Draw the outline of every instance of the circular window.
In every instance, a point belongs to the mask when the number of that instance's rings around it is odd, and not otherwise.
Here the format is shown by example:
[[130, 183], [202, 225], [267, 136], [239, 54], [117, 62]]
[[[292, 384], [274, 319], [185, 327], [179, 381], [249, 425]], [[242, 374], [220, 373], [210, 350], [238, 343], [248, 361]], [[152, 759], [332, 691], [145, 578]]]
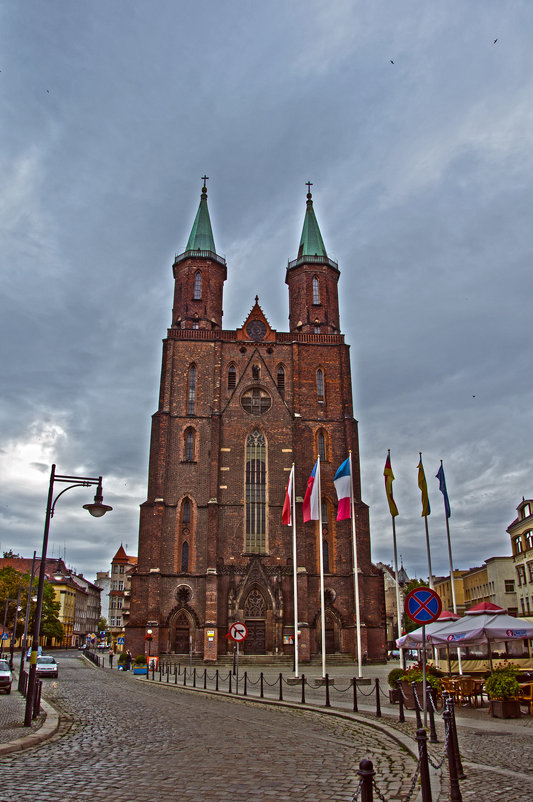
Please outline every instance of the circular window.
[[271, 406], [271, 397], [265, 390], [258, 388], [254, 388], [246, 391], [241, 398], [241, 404], [244, 410], [249, 414], [256, 416], [260, 416], [269, 410]]
[[178, 602], [183, 604], [187, 604], [191, 600], [192, 596], [192, 588], [188, 585], [182, 584], [177, 587], [175, 595]]

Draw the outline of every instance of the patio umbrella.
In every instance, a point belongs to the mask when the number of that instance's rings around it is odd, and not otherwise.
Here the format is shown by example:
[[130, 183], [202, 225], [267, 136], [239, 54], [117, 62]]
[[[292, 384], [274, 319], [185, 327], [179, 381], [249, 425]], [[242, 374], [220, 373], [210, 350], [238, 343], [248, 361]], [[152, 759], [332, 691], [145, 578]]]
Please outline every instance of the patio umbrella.
[[[425, 626], [426, 638], [426, 642], [433, 644], [432, 636], [450, 624], [450, 623], [459, 619], [458, 615], [448, 611], [442, 611], [437, 620]], [[420, 649], [422, 644], [422, 638], [423, 626], [395, 640], [398, 648], [407, 648]]]

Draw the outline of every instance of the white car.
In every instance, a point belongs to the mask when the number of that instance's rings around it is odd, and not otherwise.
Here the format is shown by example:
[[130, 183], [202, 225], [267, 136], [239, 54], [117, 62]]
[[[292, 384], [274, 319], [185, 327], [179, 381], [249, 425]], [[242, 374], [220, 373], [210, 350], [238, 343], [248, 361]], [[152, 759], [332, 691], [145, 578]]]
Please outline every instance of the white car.
[[42, 655], [37, 657], [36, 670], [36, 677], [58, 677], [58, 666], [55, 658], [51, 656]]
[[6, 694], [10, 694], [11, 690], [12, 680], [12, 675], [10, 670], [8, 661], [0, 658], [0, 690], [4, 691]]

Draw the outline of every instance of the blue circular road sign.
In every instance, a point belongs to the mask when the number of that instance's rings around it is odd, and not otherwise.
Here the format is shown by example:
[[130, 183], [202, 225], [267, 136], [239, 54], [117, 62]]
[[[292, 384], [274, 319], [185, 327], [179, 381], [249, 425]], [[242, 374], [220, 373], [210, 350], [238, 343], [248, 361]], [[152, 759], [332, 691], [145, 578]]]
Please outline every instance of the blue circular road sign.
[[438, 594], [433, 590], [427, 587], [421, 586], [411, 591], [406, 597], [404, 607], [405, 612], [411, 620], [421, 625], [428, 624], [437, 620], [442, 610], [442, 603]]

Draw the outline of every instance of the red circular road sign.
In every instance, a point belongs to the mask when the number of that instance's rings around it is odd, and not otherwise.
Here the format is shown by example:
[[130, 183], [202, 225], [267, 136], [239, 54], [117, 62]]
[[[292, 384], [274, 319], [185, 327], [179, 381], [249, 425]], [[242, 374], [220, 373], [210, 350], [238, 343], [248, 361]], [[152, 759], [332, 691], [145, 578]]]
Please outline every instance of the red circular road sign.
[[429, 587], [422, 586], [410, 591], [405, 600], [404, 608], [405, 612], [410, 619], [421, 625], [428, 624], [438, 619], [442, 609], [442, 603], [438, 594]]
[[239, 642], [244, 641], [246, 638], [248, 633], [247, 628], [244, 623], [238, 622], [234, 622], [230, 628], [229, 635], [234, 641]]

